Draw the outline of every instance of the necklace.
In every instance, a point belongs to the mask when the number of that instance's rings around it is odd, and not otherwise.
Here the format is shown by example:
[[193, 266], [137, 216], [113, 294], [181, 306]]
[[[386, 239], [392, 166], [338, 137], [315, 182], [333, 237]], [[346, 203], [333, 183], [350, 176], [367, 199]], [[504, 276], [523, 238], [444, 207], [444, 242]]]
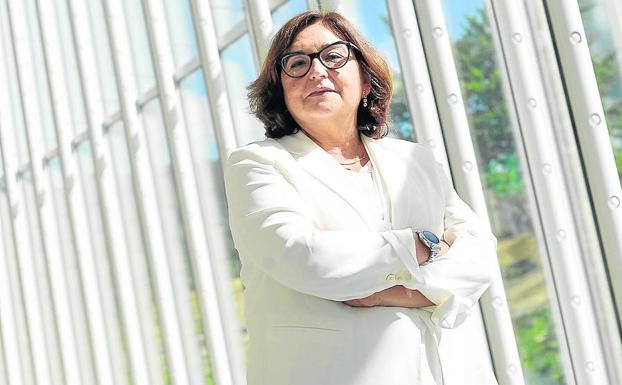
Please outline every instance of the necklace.
[[367, 154], [362, 157], [357, 157], [353, 160], [349, 162], [339, 162], [339, 164], [344, 165], [351, 165], [355, 163], [365, 159], [367, 158]]

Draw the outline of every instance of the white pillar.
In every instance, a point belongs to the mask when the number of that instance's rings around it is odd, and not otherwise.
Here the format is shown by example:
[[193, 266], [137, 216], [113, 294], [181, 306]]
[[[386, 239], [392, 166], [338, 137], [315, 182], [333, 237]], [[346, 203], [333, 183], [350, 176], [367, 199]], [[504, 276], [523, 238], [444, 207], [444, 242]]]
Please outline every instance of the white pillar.
[[307, 0], [307, 8], [308, 10], [317, 11], [319, 10], [319, 0]]
[[[59, 144], [59, 155], [63, 177], [65, 184], [65, 196], [72, 226], [72, 234], [78, 260], [80, 264], [89, 264], [94, 265], [94, 256], [92, 251], [91, 236], [88, 231], [88, 221], [84, 205], [85, 199], [78, 172], [77, 158], [72, 154], [70, 133], [71, 121], [71, 114], [68, 102], [69, 98], [66, 81], [62, 67], [61, 46], [56, 32], [58, 28], [55, 14], [50, 1], [37, 0], [39, 20], [50, 87], [50, 92], [55, 120], [56, 137]], [[121, 244], [113, 249], [112, 262], [114, 267], [113, 274], [118, 292], [124, 294], [118, 297], [121, 307], [123, 328], [131, 369], [131, 377], [134, 383], [148, 383], [147, 369], [141, 328], [138, 315], [134, 284], [129, 267], [128, 254]], [[120, 235], [116, 234], [117, 240]], [[115, 226], [120, 223], [116, 221]]]
[[549, 257], [550, 270], [554, 279], [555, 291], [550, 291], [558, 297], [563, 324], [557, 323], [559, 335], [567, 339], [573, 371], [565, 375], [570, 381], [575, 377], [579, 385], [609, 384], [605, 369], [603, 353], [600, 346], [596, 320], [581, 256], [572, 215], [571, 203], [564, 188], [564, 183], [560, 161], [556, 149], [551, 147], [555, 142], [552, 125], [525, 10], [521, 2], [492, 1], [493, 6], [516, 110], [528, 162], [546, 247]]
[[430, 77], [428, 70], [424, 51], [413, 4], [409, 1], [393, 0], [387, 0], [387, 5], [394, 37], [401, 65], [408, 105], [418, 142], [426, 145], [433, 151], [436, 160], [441, 163], [446, 174], [451, 179], [445, 144], [443, 138]]
[[[434, 88], [438, 103], [439, 112], [446, 140], [450, 162], [455, 165], [452, 169], [457, 191], [482, 219], [488, 222], [488, 213], [482, 188], [467, 117], [451, 45], [441, 3], [433, 0], [422, 0], [415, 3]], [[525, 381], [522, 373], [520, 360], [500, 270], [497, 265], [495, 277], [490, 287], [479, 302], [484, 316], [489, 345], [498, 381], [503, 385], [523, 385]]]
[[[130, 69], [134, 68], [131, 48], [127, 39], [129, 33], [125, 20], [123, 5], [120, 0], [105, 0], [103, 4], [106, 17], [107, 29], [112, 52], [113, 65], [119, 98], [121, 116], [127, 145], [138, 213], [146, 250], [153, 276], [156, 305], [162, 328], [163, 344], [165, 348], [166, 362], [172, 378], [180, 383], [187, 381], [188, 371], [181, 332], [182, 326], [178, 315], [172, 280], [172, 270], [166, 253], [165, 238], [160, 210], [158, 206], [154, 181], [155, 175], [150, 164], [145, 130], [138, 111], [147, 98], [143, 101], [139, 101], [138, 92]], [[161, 376], [159, 367], [152, 367], [149, 375], [154, 383], [161, 383], [163, 380], [152, 378]], [[153, 337], [153, 330], [147, 334]], [[152, 324], [145, 319], [144, 324]], [[157, 96], [157, 90], [152, 95]]]
[[[9, 229], [3, 227], [0, 222], [0, 335], [1, 349], [0, 356], [2, 372], [0, 375], [0, 379], [13, 385], [23, 385], [24, 381], [19, 351], [18, 328], [15, 318], [17, 311], [16, 304], [14, 303], [12, 291], [16, 289], [11, 287], [10, 273], [8, 259], [12, 257], [9, 253], [4, 240], [9, 238]], [[4, 122], [0, 120], [0, 155], [4, 154], [5, 139], [2, 134]], [[2, 64], [0, 64], [0, 77], [2, 74]], [[0, 201], [0, 206], [5, 204]], [[5, 181], [5, 173], [2, 177]], [[5, 172], [3, 167], [0, 171]]]
[[[622, 209], [620, 205], [622, 192], [600, 95], [578, 4], [574, 1], [562, 1], [552, 0], [547, 2], [553, 34], [569, 101], [569, 107], [582, 156], [581, 160], [584, 168], [592, 205], [609, 276], [609, 280], [613, 293], [613, 302], [617, 310], [619, 327], [619, 318], [622, 313], [622, 284], [619, 278], [622, 274]], [[619, 364], [622, 359], [622, 348], [620, 344], [620, 329], [617, 333], [618, 338], [613, 338], [609, 335], [601, 337], [606, 353], [605, 357], [612, 383], [622, 383], [622, 368]], [[613, 41], [619, 43], [622, 39], [614, 33], [621, 29], [616, 23], [616, 17], [622, 16], [622, 6], [606, 2], [612, 15]], [[620, 44], [616, 44], [617, 58], [621, 57]], [[616, 329], [614, 324], [608, 331]]]
[[209, 1], [191, 0], [191, 4], [193, 12], [193, 19], [196, 29], [200, 60], [208, 93], [210, 109], [219, 149], [221, 162], [225, 163], [228, 152], [237, 147], [235, 129], [226, 87], [225, 77], [219, 54], [218, 43], [213, 16], [211, 12]]
[[[201, 212], [194, 167], [192, 162], [187, 130], [179, 96], [173, 77], [175, 70], [170, 50], [169, 37], [165, 15], [161, 2], [157, 0], [145, 0], [144, 4], [149, 40], [153, 53], [156, 77], [163, 113], [165, 126], [178, 193], [180, 200], [186, 238], [199, 298], [204, 330], [206, 334], [215, 381], [220, 385], [232, 385], [234, 376], [228, 358], [222, 313], [217, 296], [218, 289], [214, 270], [211, 266], [205, 227]], [[188, 379], [176, 379], [181, 384], [186, 383]]]
[[[33, 184], [37, 207], [37, 222], [45, 255], [55, 319], [59, 342], [63, 374], [67, 383], [77, 385], [81, 383], [80, 373], [77, 364], [77, 350], [66, 282], [66, 278], [59, 236], [54, 218], [56, 214], [53, 205], [50, 180], [46, 174], [44, 159], [44, 144], [42, 134], [42, 120], [40, 114], [34, 68], [31, 56], [31, 49], [26, 28], [28, 22], [23, 2], [9, 0], [7, 6], [13, 44], [13, 53], [17, 70], [17, 80], [25, 125]], [[48, 377], [49, 363], [36, 362], [37, 374], [37, 381], [44, 383], [52, 380]], [[41, 329], [33, 334], [31, 330], [31, 337], [37, 345], [43, 337]], [[35, 352], [35, 360], [44, 360], [44, 354]], [[32, 256], [28, 256], [23, 264], [30, 265]], [[29, 278], [22, 276], [22, 282]], [[37, 320], [34, 327], [40, 327]], [[6, 131], [11, 127], [4, 127]]]
[[[21, 361], [25, 359], [20, 353], [19, 331], [22, 327], [16, 318], [20, 306], [24, 305], [15, 291], [19, 291], [18, 287], [11, 287], [18, 279], [12, 279], [9, 259], [13, 259], [17, 256], [10, 254], [6, 243], [13, 242], [17, 246], [15, 240], [25, 238], [23, 217], [26, 211], [21, 210], [21, 220], [17, 216], [17, 210], [14, 211], [10, 208], [22, 206], [20, 194], [16, 192], [16, 168], [15, 139], [12, 134], [15, 126], [11, 118], [12, 108], [9, 95], [9, 82], [7, 68], [8, 55], [5, 54], [4, 38], [0, 37], [0, 84], [6, 85], [0, 89], [0, 116], [0, 155], [2, 159], [0, 171], [3, 175], [0, 181], [0, 185], [7, 197], [6, 206], [9, 215], [1, 225], [7, 224], [8, 226], [1, 229], [3, 237], [3, 243], [0, 247], [0, 333], [6, 373], [5, 377], [8, 384], [22, 385], [26, 383], [24, 372], [29, 366]], [[2, 9], [0, 7], [0, 27], [4, 24]], [[19, 255], [20, 251], [14, 246], [14, 253]], [[0, 200], [0, 206], [6, 203]]]
[[[136, 301], [135, 294], [132, 289], [131, 276], [128, 271], [123, 272], [115, 270], [128, 269], [127, 264], [124, 260], [129, 253], [124, 232], [124, 226], [117, 197], [116, 181], [114, 177], [110, 152], [102, 128], [105, 117], [101, 100], [102, 95], [98, 80], [96, 57], [94, 51], [88, 13], [85, 2], [78, 0], [68, 0], [69, 14], [79, 73], [84, 109], [86, 114], [88, 138], [92, 149], [91, 153], [95, 170], [95, 182], [106, 243], [117, 278], [125, 282], [118, 286], [119, 290], [125, 288], [132, 291], [119, 294], [132, 297], [121, 301], [129, 301], [121, 306], [129, 306]], [[117, 344], [121, 341], [112, 340], [114, 336], [106, 336], [105, 317], [100, 308], [90, 303], [110, 293], [96, 293], [97, 281], [97, 266], [85, 263], [85, 267], [80, 263], [85, 284], [86, 304], [89, 315], [89, 330], [92, 335], [96, 373], [101, 385], [114, 384], [123, 374], [117, 372], [111, 353], [112, 344]], [[133, 323], [132, 328], [136, 331], [137, 325]], [[143, 349], [141, 345], [133, 349]], [[136, 354], [135, 350], [127, 355]], [[129, 312], [124, 317], [131, 316]]]
[[245, 18], [247, 22], [247, 28], [252, 38], [252, 45], [255, 51], [255, 56], [257, 68], [260, 68], [267, 53], [269, 39], [271, 35], [273, 26], [271, 15], [270, 6], [268, 0], [244, 0]]
[[571, 113], [574, 118], [575, 128], [583, 156], [583, 162], [598, 226], [602, 237], [602, 243], [610, 276], [610, 280], [619, 316], [622, 312], [622, 282], [619, 278], [622, 274], [622, 191], [600, 95], [578, 4], [574, 1], [548, 0], [550, 18], [563, 75], [567, 79], [565, 83], [569, 97]]
[[[195, 27], [199, 43], [199, 52], [213, 121], [213, 125], [218, 143], [221, 166], [225, 164], [229, 152], [237, 146], [234, 125], [227, 93], [225, 79], [219, 54], [218, 43], [209, 1], [191, 0]], [[213, 251], [211, 255], [211, 265], [214, 270], [218, 292], [218, 298], [223, 317], [224, 336], [227, 342], [228, 357], [231, 368], [234, 384], [241, 385], [246, 383], [245, 375], [246, 371], [243, 359], [240, 324], [235, 314], [234, 303], [231, 293], [231, 277], [229, 256], [225, 242], [227, 231], [222, 231], [222, 223], [227, 223], [224, 217], [217, 218], [219, 213], [224, 214], [220, 207], [223, 203], [215, 200], [216, 197], [207, 197], [204, 201], [204, 213], [213, 213], [213, 216], [204, 215], [205, 224], [209, 242]], [[217, 184], [222, 181], [212, 179], [208, 183]]]

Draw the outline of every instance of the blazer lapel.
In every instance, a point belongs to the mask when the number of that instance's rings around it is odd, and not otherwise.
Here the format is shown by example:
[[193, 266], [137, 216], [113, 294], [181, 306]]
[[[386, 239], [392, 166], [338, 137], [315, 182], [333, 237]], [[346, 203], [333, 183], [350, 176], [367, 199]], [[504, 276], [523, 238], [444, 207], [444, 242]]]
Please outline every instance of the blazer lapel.
[[[369, 227], [374, 228], [368, 221], [362, 210], [369, 202], [365, 199], [347, 183], [345, 176], [346, 171], [325, 151], [306, 135], [301, 130], [296, 133], [277, 139], [293, 156], [302, 168], [337, 194], [356, 211]], [[407, 221], [411, 203], [411, 185], [408, 180], [409, 171], [407, 162], [398, 156], [393, 149], [387, 147], [388, 142], [381, 139], [376, 140], [361, 134], [362, 140], [369, 155], [372, 165], [380, 179], [389, 213], [389, 220], [393, 228], [401, 228], [412, 225]]]
[[373, 227], [364, 214], [364, 207], [370, 203], [348, 183], [345, 175], [346, 171], [338, 163], [338, 162], [306, 135], [303, 131], [299, 131], [295, 134], [289, 135], [278, 139], [279, 143], [294, 156], [298, 163], [303, 169], [325, 185], [340, 197], [358, 213], [361, 218], [371, 229]]

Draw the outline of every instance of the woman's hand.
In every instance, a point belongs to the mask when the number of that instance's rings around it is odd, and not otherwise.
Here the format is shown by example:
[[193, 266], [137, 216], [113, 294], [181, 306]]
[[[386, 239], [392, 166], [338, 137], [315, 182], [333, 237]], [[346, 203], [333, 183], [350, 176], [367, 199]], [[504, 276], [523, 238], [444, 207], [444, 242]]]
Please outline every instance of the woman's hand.
[[376, 293], [364, 298], [345, 301], [345, 304], [355, 307], [365, 307], [382, 306], [397, 307], [416, 308], [434, 305], [434, 303], [427, 299], [422, 293], [417, 290], [408, 289], [401, 285], [397, 285]]
[[[420, 265], [427, 261], [429, 257], [430, 253], [430, 249], [420, 240], [418, 234], [413, 230], [413, 237], [415, 241], [415, 245], [417, 260], [419, 265]], [[441, 250], [440, 251], [439, 256], [441, 256], [449, 250], [450, 246], [445, 240], [441, 240], [440, 243]]]
[[363, 298], [359, 299], [355, 299], [342, 302], [350, 306], [355, 307], [366, 307], [381, 306], [380, 296], [379, 296], [381, 292], [377, 292], [379, 293], [375, 293], [370, 296]]
[[[401, 285], [397, 285], [376, 293], [364, 298], [344, 301], [345, 304], [355, 307], [362, 307], [385, 306], [399, 307], [416, 308], [434, 305], [430, 300], [417, 290], [408, 289]], [[423, 243], [415, 232], [412, 233], [415, 240], [417, 259], [420, 264], [424, 263], [429, 257], [430, 250]], [[439, 255], [440, 256], [449, 251], [450, 246], [445, 240], [441, 240], [440, 245], [441, 249]]]

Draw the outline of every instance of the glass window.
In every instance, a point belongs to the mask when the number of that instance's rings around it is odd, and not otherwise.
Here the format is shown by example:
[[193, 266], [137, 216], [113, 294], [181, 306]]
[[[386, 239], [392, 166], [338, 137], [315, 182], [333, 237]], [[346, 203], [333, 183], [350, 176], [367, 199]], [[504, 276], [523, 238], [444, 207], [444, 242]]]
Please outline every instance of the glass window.
[[144, 93], [156, 86], [155, 76], [145, 21], [142, 4], [141, 0], [129, 0], [123, 2], [129, 36], [129, 41], [133, 58], [134, 67], [133, 72], [139, 94]]
[[8, 20], [6, 5], [5, 3], [0, 3], [0, 47], [3, 51], [0, 51], [0, 60], [3, 60], [3, 65], [4, 71], [0, 75], [1, 84], [8, 85], [8, 111], [3, 111], [10, 122], [13, 125], [17, 144], [16, 153], [18, 165], [24, 165], [28, 160], [28, 153], [26, 135], [21, 108], [21, 99], [20, 99], [11, 39], [11, 33]]
[[[11, 231], [9, 219], [11, 217], [8, 208], [8, 204], [6, 191], [5, 176], [3, 173], [2, 157], [0, 155], [0, 252], [5, 256], [3, 259], [3, 267], [7, 266], [6, 270], [2, 272], [4, 276], [11, 277], [11, 271], [8, 267], [8, 260], [14, 258], [11, 237]], [[5, 355], [5, 348], [0, 348], [0, 382], [8, 384], [8, 372], [5, 364], [6, 360]], [[3, 344], [2, 337], [0, 334], [0, 346], [7, 346]], [[12, 283], [9, 278], [9, 288]], [[13, 317], [12, 311], [9, 316]], [[14, 306], [18, 305], [13, 301]]]
[[[13, 290], [20, 287], [20, 277], [16, 252], [13, 235], [14, 225], [20, 222], [12, 221], [12, 215], [8, 198], [6, 180], [6, 174], [0, 180], [0, 230], [2, 233], [4, 248], [0, 250], [3, 254], [7, 269], [7, 274], [9, 278], [9, 284], [12, 289], [13, 315], [16, 328], [16, 337], [19, 345], [17, 352], [11, 352], [11, 354], [18, 354], [21, 361], [24, 383], [34, 383], [33, 372], [34, 374], [33, 361], [29, 349], [29, 338], [26, 327], [19, 327], [27, 324], [25, 316], [25, 309], [22, 295], [23, 290]], [[0, 155], [0, 170], [5, 171], [2, 162], [2, 158]], [[19, 212], [22, 216], [26, 213], [23, 208]], [[28, 231], [27, 227], [20, 230]]]
[[253, 141], [265, 139], [265, 131], [262, 124], [255, 117], [250, 114], [246, 87], [257, 78], [257, 72], [254, 63], [249, 35], [246, 34], [224, 49], [221, 54], [229, 98], [236, 132], [239, 144], [242, 145]]
[[[4, 174], [0, 178], [0, 235], [2, 238], [2, 247], [0, 250], [8, 259], [14, 257], [14, 248], [12, 240], [12, 224], [10, 220], [11, 214], [9, 208], [6, 184], [6, 178]], [[0, 155], [0, 171], [3, 171], [2, 158]]]
[[168, 28], [170, 35], [170, 40], [176, 67], [178, 68], [185, 64], [194, 58], [198, 53], [196, 37], [192, 15], [191, 8], [188, 0], [166, 0], [164, 3], [166, 10], [166, 14], [168, 22]]
[[122, 344], [122, 335], [120, 329], [120, 320], [115, 298], [116, 292], [112, 276], [113, 272], [112, 263], [108, 257], [105, 232], [96, 183], [97, 171], [93, 163], [93, 157], [90, 141], [82, 142], [76, 149], [78, 156], [80, 173], [85, 195], [85, 207], [88, 219], [95, 262], [103, 310], [106, 315], [106, 332], [114, 370], [113, 376], [118, 384], [125, 378], [127, 359]]
[[142, 113], [147, 140], [149, 155], [155, 179], [155, 184], [162, 223], [171, 275], [177, 304], [178, 316], [182, 326], [181, 331], [192, 383], [203, 383], [210, 380], [211, 374], [208, 368], [206, 340], [202, 325], [201, 314], [194, 281], [184, 224], [176, 188], [174, 171], [159, 99], [154, 99], [143, 108]]
[[119, 103], [109, 41], [108, 42], [107, 28], [105, 22], [102, 2], [98, 0], [88, 0], [88, 5], [90, 24], [94, 50], [96, 57], [97, 72], [99, 79], [100, 90], [103, 101], [103, 110], [107, 116], [111, 115], [119, 110]]
[[65, 190], [63, 184], [63, 180], [60, 161], [58, 156], [55, 156], [47, 162], [48, 175], [50, 179], [50, 185], [52, 188], [52, 197], [56, 213], [55, 220], [57, 221], [55, 229], [58, 232], [62, 253], [67, 259], [71, 259], [75, 255], [75, 251], [73, 245], [71, 229], [71, 225], [69, 219], [69, 215], [65, 197]]
[[[44, 333], [47, 346], [47, 351], [52, 379], [55, 384], [62, 384], [62, 368], [60, 348], [59, 342], [56, 331], [56, 320], [54, 316], [54, 311], [51, 286], [47, 272], [47, 261], [42, 242], [41, 233], [38, 219], [37, 204], [31, 172], [27, 171], [21, 175], [21, 191], [24, 201], [24, 205], [28, 229], [29, 242], [34, 271], [27, 272], [36, 280], [40, 302], [39, 306], [42, 318]], [[20, 279], [27, 279], [23, 275]]]
[[[65, 271], [66, 283], [68, 292], [74, 331], [76, 338], [79, 363], [84, 382], [95, 381], [94, 370], [90, 357], [90, 343], [83, 297], [79, 265], [80, 262], [77, 257], [74, 248], [72, 231], [65, 196], [65, 192], [59, 157], [55, 156], [48, 162], [47, 167], [49, 171], [50, 184], [52, 188], [52, 196], [57, 215], [55, 218], [60, 241]], [[77, 229], [81, 233], [77, 236], [90, 237], [88, 229]], [[80, 183], [77, 179], [74, 183]]]
[[62, 0], [54, 0], [55, 15], [57, 18], [57, 24], [63, 60], [63, 67], [72, 115], [72, 131], [74, 135], [86, 131], [87, 125], [84, 109], [84, 99], [82, 95], [81, 84], [79, 69], [74, 46], [67, 2]]
[[229, 269], [231, 274], [233, 295], [236, 301], [237, 313], [241, 325], [244, 325], [242, 286], [239, 276], [240, 265], [236, 250], [234, 248], [228, 224], [228, 217], [226, 211], [226, 200], [220, 156], [210, 112], [208, 96], [205, 89], [203, 76], [201, 71], [197, 70], [181, 82], [180, 87], [186, 121], [190, 135], [191, 150], [195, 167], [200, 173], [197, 177], [199, 192], [202, 202], [203, 216], [206, 221], [211, 258], [220, 260], [225, 259], [229, 261]]
[[347, 15], [348, 20], [354, 24], [371, 43], [378, 50], [383, 54], [389, 65], [393, 76], [393, 96], [390, 113], [390, 132], [388, 136], [410, 140], [415, 140], [415, 135], [406, 97], [406, 92], [396, 48], [390, 24], [388, 12], [385, 1], [364, 0], [364, 1], [344, 0], [340, 2], [341, 14]]
[[483, 0], [472, 0], [464, 2], [444, 0], [444, 8], [465, 103], [492, 227], [498, 238], [498, 255], [525, 375], [528, 384], [564, 384], [554, 317], [551, 312], [551, 306], [542, 266], [543, 262], [530, 214], [529, 204], [523, 173], [526, 166], [522, 164], [509, 115], [508, 104], [513, 103], [505, 98], [502, 82], [502, 73], [497, 62], [492, 38]]
[[[11, 221], [12, 216], [9, 207], [10, 207], [8, 199], [6, 180], [6, 176], [3, 174], [0, 178], [0, 228], [1, 246], [0, 251], [5, 257], [5, 262], [7, 266], [7, 272], [8, 276], [13, 278], [10, 283], [11, 287], [19, 282], [15, 279], [17, 276], [12, 268], [15, 260], [15, 250], [13, 240], [13, 221]], [[4, 166], [2, 162], [2, 156], [0, 156], [0, 172], [4, 172]], [[13, 301], [14, 307], [18, 307], [20, 302], [16, 301]]]
[[611, 140], [619, 176], [622, 182], [622, 28], [618, 22], [622, 13], [622, 5], [619, 1], [601, 0], [579, 0], [581, 13], [599, 89]]
[[238, 23], [243, 22], [245, 16], [244, 11], [243, 0], [214, 0], [210, 1], [213, 18], [218, 36], [222, 36], [230, 29]]
[[[7, 375], [8, 377], [8, 371], [5, 364], [6, 360], [5, 355], [5, 349], [0, 349], [0, 381], [5, 384], [8, 384], [8, 380]], [[0, 337], [0, 344], [4, 344], [1, 334]]]
[[111, 152], [116, 184], [118, 189], [117, 193], [120, 205], [126, 239], [130, 254], [129, 259], [131, 264], [139, 308], [138, 312], [141, 316], [142, 330], [143, 330], [148, 364], [151, 369], [150, 383], [157, 385], [164, 385], [164, 377], [156, 374], [162, 373], [166, 369], [165, 353], [161, 333], [161, 326], [156, 308], [152, 280], [142, 236], [137, 203], [137, 197], [134, 190], [127, 144], [125, 137], [123, 124], [120, 122], [110, 127], [106, 134]]
[[28, 28], [30, 52], [30, 58], [32, 61], [34, 74], [23, 74], [29, 77], [34, 75], [34, 83], [37, 88], [37, 101], [39, 109], [36, 113], [40, 113], [40, 127], [33, 127], [41, 131], [36, 135], [41, 135], [47, 151], [54, 149], [56, 145], [53, 116], [51, 106], [51, 102], [48, 85], [46, 68], [37, 15], [36, 6], [34, 0], [26, 0], [24, 4], [26, 12], [26, 17], [28, 21]]
[[272, 12], [273, 30], [274, 31], [278, 30], [284, 23], [292, 17], [307, 10], [307, 0], [287, 0]]

